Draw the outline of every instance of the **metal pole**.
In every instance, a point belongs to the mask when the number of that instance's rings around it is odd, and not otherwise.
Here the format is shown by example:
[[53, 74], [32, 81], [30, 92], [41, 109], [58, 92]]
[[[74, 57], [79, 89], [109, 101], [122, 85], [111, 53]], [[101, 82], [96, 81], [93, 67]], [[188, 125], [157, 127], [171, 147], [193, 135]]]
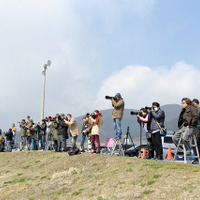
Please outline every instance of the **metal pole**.
[[43, 87], [42, 102], [41, 116], [41, 120], [44, 119], [44, 110], [45, 96], [45, 89], [46, 75], [46, 68], [47, 70], [46, 66], [44, 66], [43, 77]]

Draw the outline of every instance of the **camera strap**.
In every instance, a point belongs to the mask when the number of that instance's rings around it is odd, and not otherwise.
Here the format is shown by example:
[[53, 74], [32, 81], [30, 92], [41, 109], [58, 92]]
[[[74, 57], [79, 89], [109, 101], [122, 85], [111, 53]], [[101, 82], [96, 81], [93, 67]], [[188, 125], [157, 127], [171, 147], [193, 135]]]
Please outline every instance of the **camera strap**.
[[165, 129], [161, 127], [158, 121], [154, 118], [155, 122], [156, 122], [160, 129], [161, 130]]

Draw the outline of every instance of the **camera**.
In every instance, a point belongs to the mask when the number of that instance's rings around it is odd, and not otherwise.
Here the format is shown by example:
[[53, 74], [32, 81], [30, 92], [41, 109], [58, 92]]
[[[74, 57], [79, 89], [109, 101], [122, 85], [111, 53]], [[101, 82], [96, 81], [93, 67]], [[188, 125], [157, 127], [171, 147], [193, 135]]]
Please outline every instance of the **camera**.
[[131, 111], [130, 114], [133, 115], [140, 115], [141, 117], [142, 113], [141, 112], [137, 112]]
[[114, 99], [116, 101], [117, 100], [116, 97], [106, 96], [105, 95], [105, 99], [111, 99], [109, 100]]
[[145, 109], [147, 110], [151, 110], [153, 108], [151, 107], [146, 106]]

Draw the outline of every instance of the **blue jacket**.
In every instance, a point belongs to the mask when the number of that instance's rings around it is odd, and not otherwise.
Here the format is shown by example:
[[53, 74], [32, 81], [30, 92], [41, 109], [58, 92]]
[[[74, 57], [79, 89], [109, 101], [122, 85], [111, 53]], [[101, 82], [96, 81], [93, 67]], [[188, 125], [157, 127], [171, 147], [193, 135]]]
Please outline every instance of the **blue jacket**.
[[5, 133], [5, 134], [7, 142], [8, 141], [12, 141], [13, 137], [13, 133], [12, 132], [9, 132]]
[[160, 130], [159, 126], [158, 125], [156, 122], [157, 119], [157, 121], [160, 125], [163, 129], [164, 128], [165, 114], [165, 112], [163, 110], [159, 109], [158, 111], [154, 111], [150, 113], [150, 131], [152, 132], [156, 130]]

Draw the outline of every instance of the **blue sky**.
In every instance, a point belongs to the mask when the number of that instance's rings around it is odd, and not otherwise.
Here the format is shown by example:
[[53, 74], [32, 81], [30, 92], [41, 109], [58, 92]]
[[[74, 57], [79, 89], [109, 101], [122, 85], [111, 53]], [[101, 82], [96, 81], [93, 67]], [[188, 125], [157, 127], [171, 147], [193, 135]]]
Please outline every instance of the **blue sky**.
[[9, 128], [11, 123], [31, 115], [36, 122], [40, 120], [42, 90], [42, 79], [41, 70], [48, 58], [53, 62], [47, 72], [45, 115], [54, 115], [58, 113], [70, 113], [75, 117], [97, 109], [112, 108], [110, 103], [104, 99], [104, 95], [113, 95], [117, 92], [121, 93], [125, 100], [127, 108], [138, 109], [143, 106], [150, 105], [152, 101], [159, 101], [162, 105], [176, 103], [180, 104], [181, 98], [185, 96], [192, 98], [200, 98], [198, 93], [200, 82], [200, 30], [198, 21], [200, 17], [199, 9], [200, 4], [198, 0], [189, 1], [185, 0], [84, 0], [17, 0], [0, 0], [0, 24], [1, 28], [0, 37], [0, 56], [1, 85], [0, 90], [1, 96], [0, 100], [1, 122], [0, 126], [4, 129]]

